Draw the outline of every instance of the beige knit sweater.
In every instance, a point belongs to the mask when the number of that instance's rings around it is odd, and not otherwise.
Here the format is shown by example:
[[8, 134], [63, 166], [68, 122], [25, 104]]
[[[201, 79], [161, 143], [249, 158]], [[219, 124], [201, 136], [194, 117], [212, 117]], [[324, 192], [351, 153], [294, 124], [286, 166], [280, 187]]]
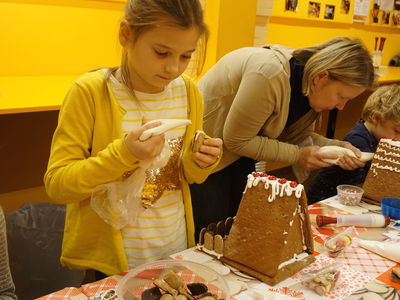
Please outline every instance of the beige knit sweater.
[[298, 162], [299, 152], [299, 145], [307, 141], [319, 146], [332, 145], [342, 146], [344, 142], [336, 140], [330, 140], [314, 132], [314, 124], [319, 114], [312, 110], [286, 129], [285, 126], [288, 115], [291, 91], [290, 80], [290, 66], [289, 62], [293, 49], [278, 45], [271, 45], [269, 49], [253, 47], [248, 47], [235, 50], [222, 57], [199, 81], [199, 87], [204, 99], [204, 130], [210, 136], [224, 138], [224, 149], [223, 156], [219, 165], [214, 171], [221, 170], [243, 156], [249, 157], [259, 161], [265, 161], [287, 163], [293, 165]]
[[4, 215], [2, 208], [0, 206], [0, 300], [6, 300], [17, 299], [17, 298], [14, 292], [15, 288], [12, 280], [9, 266], [7, 246], [6, 233], [6, 227]]

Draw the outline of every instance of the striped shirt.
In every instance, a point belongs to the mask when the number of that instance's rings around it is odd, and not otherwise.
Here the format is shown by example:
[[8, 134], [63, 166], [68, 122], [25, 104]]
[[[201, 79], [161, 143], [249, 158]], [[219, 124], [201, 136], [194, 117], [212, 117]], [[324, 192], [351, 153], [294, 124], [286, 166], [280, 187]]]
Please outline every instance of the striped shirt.
[[[166, 132], [165, 136], [173, 152], [166, 167], [146, 172], [145, 190], [147, 185], [154, 185], [160, 193], [153, 207], [147, 209], [140, 213], [133, 224], [122, 229], [123, 242], [128, 264], [131, 268], [143, 263], [158, 259], [183, 250], [187, 248], [187, 240], [185, 216], [182, 193], [179, 183], [177, 159], [179, 159], [185, 127], [181, 127]], [[174, 80], [161, 93], [151, 94], [135, 91], [136, 101], [131, 95], [128, 89], [112, 75], [111, 80], [111, 87], [115, 97], [123, 108], [127, 111], [122, 120], [122, 130], [124, 135], [134, 128], [140, 127], [146, 122], [157, 119], [188, 119], [188, 103], [185, 83], [181, 77]], [[147, 193], [152, 193], [152, 189], [147, 189]], [[171, 179], [175, 177], [175, 182]]]

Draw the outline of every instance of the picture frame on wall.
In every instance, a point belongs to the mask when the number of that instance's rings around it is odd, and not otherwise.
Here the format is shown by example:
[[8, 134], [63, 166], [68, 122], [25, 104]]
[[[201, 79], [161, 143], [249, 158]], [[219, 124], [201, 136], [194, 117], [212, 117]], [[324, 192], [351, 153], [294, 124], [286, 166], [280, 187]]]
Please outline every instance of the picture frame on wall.
[[388, 11], [382, 11], [382, 13], [381, 24], [388, 25], [390, 20], [390, 12]]
[[341, 0], [340, 11], [343, 14], [347, 14], [345, 15], [349, 14], [350, 10], [351, 4], [350, 0]]
[[285, 7], [287, 11], [296, 11], [297, 9], [298, 1], [296, 0], [286, 0], [286, 7]]
[[310, 1], [308, 7], [308, 16], [314, 18], [319, 18], [321, 9], [321, 3], [317, 2], [314, 2]]
[[335, 11], [335, 6], [333, 5], [325, 5], [324, 19], [332, 20], [334, 19]]
[[400, 13], [394, 12], [392, 14], [392, 23], [395, 27], [396, 26], [400, 25]]

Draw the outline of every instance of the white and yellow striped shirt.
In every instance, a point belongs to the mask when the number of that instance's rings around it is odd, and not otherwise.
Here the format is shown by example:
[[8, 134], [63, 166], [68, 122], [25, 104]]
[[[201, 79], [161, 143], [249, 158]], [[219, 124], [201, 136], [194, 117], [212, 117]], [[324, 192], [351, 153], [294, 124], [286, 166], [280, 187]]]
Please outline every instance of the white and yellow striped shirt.
[[[181, 189], [178, 187], [175, 189], [165, 190], [152, 208], [147, 209], [142, 213], [138, 215], [134, 225], [125, 227], [121, 230], [123, 238], [125, 253], [128, 260], [129, 267], [134, 267], [140, 264], [160, 258], [165, 257], [173, 253], [181, 251], [187, 247], [187, 239], [183, 198]], [[157, 119], [188, 119], [188, 105], [186, 88], [183, 79], [180, 77], [171, 82], [161, 93], [151, 94], [139, 92], [135, 91], [136, 101], [131, 95], [126, 86], [120, 83], [115, 77], [111, 77], [111, 86], [115, 97], [119, 102], [127, 111], [122, 120], [122, 130], [124, 134], [135, 128], [142, 126], [146, 122]], [[166, 132], [165, 136], [168, 141], [181, 140], [185, 132], [185, 127], [182, 127]]]

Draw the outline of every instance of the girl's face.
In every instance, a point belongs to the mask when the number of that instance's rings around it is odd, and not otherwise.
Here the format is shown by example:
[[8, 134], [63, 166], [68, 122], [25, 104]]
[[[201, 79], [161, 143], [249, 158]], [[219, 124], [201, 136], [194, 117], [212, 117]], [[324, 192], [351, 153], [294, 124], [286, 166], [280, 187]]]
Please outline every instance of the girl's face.
[[133, 33], [131, 27], [127, 24], [122, 22], [120, 32], [120, 39], [122, 46], [126, 47], [127, 55], [127, 62], [129, 70], [131, 83], [133, 88], [138, 91], [148, 93], [157, 93], [163, 91], [165, 87], [174, 79], [180, 76], [185, 70], [196, 47], [200, 34], [198, 27], [194, 26], [188, 29], [185, 29], [177, 26], [169, 25], [163, 23], [143, 32], [134, 40], [132, 35]]
[[326, 110], [331, 110], [335, 108], [342, 110], [348, 101], [356, 97], [366, 90], [365, 88], [352, 85], [348, 84], [335, 80], [330, 79], [328, 71], [323, 71], [315, 76], [313, 80], [313, 89], [310, 93], [308, 97], [310, 105], [314, 111], [319, 112]]
[[368, 127], [369, 130], [374, 136], [378, 141], [382, 138], [384, 137], [392, 139], [400, 139], [400, 122], [398, 122], [391, 120], [382, 120], [380, 116], [374, 113], [373, 113], [371, 117], [371, 121], [367, 123], [370, 123]]

